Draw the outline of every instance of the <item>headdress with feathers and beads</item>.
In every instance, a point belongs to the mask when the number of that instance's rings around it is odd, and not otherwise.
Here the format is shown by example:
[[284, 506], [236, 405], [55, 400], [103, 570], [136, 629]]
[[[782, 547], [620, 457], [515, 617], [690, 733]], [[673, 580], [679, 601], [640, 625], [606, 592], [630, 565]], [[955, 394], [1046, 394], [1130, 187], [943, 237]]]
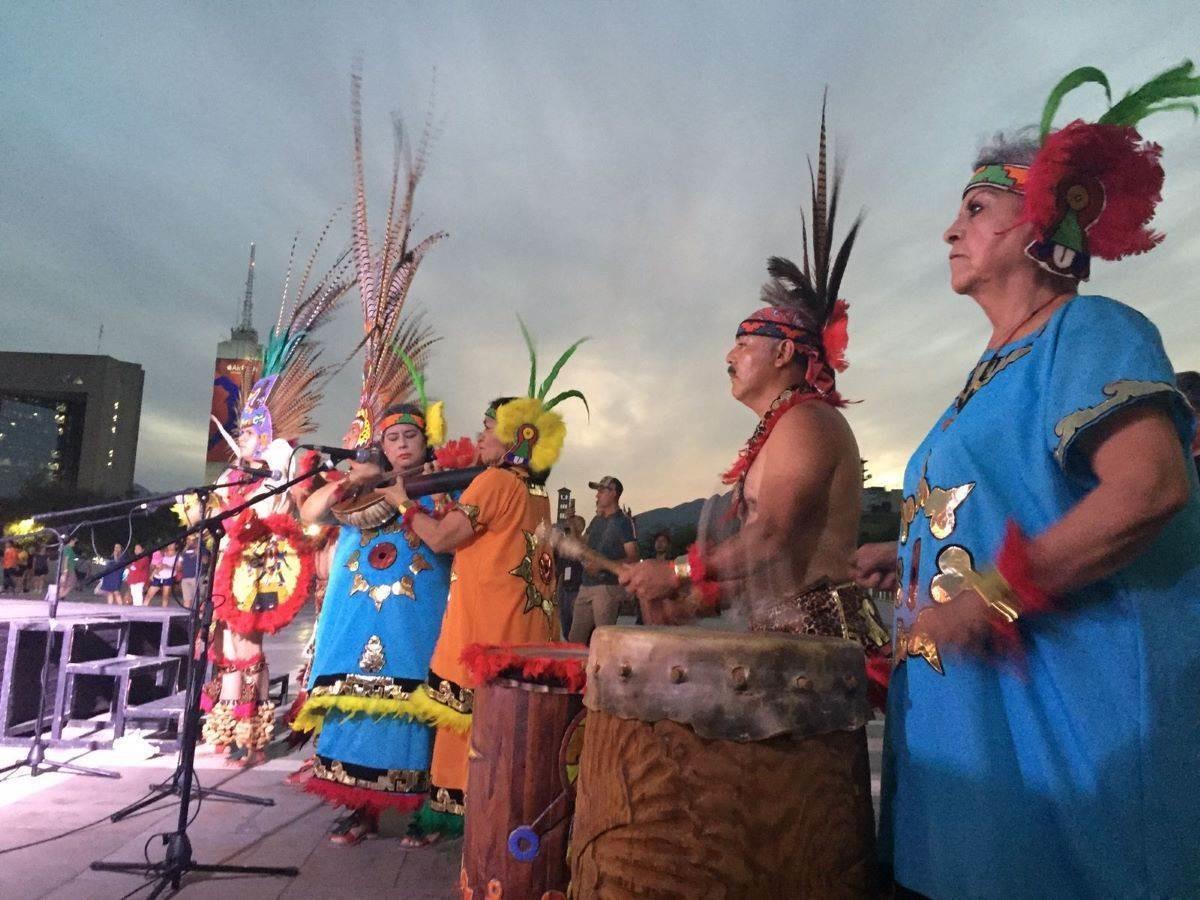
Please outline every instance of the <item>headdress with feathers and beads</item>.
[[[1193, 64], [1188, 61], [1160, 74], [1112, 105], [1110, 84], [1101, 69], [1083, 66], [1066, 75], [1053, 89], [1044, 106], [1040, 126], [1041, 147], [1030, 165], [1000, 163], [976, 168], [963, 193], [985, 186], [1023, 195], [1022, 221], [1032, 224], [1037, 233], [1025, 253], [1052, 274], [1085, 280], [1089, 277], [1091, 255], [1110, 261], [1149, 251], [1164, 238], [1148, 226], [1161, 196], [1164, 174], [1160, 162], [1161, 146], [1143, 139], [1136, 126], [1152, 114], [1175, 110], [1200, 111], [1195, 102], [1183, 98], [1200, 96], [1200, 77], [1193, 75]], [[1053, 132], [1052, 121], [1066, 95], [1089, 82], [1102, 86], [1111, 106], [1094, 124], [1078, 119]]]
[[540, 386], [537, 379], [537, 354], [534, 342], [524, 322], [518, 317], [522, 333], [530, 358], [530, 373], [527, 395], [509, 401], [494, 409], [489, 409], [487, 415], [496, 420], [496, 435], [508, 448], [504, 460], [505, 464], [523, 466], [538, 474], [549, 471], [559, 458], [566, 435], [566, 425], [554, 408], [566, 399], [579, 399], [591, 414], [586, 398], [582, 392], [572, 389], [560, 392], [552, 397], [548, 396], [556, 378], [576, 350], [587, 338], [576, 340], [557, 360]]
[[862, 220], [861, 212], [835, 252], [834, 229], [842, 177], [841, 165], [835, 163], [830, 187], [827, 160], [826, 108], [823, 99], [817, 166], [815, 173], [809, 159], [812, 212], [812, 238], [810, 255], [807, 217], [802, 213], [803, 267], [783, 257], [772, 256], [766, 265], [771, 279], [762, 288], [761, 297], [768, 305], [740, 322], [737, 335], [792, 340], [798, 355], [807, 358], [806, 381], [810, 387], [835, 405], [844, 403], [836, 392], [834, 372], [847, 369], [845, 353], [848, 342], [848, 304], [838, 296], [848, 260]]
[[[438, 340], [419, 314], [407, 314], [404, 306], [416, 272], [428, 249], [448, 235], [440, 230], [412, 243], [413, 205], [416, 188], [424, 171], [432, 130], [429, 121], [414, 155], [398, 117], [393, 118], [395, 145], [392, 181], [387, 218], [382, 245], [373, 251], [368, 232], [362, 140], [361, 74], [356, 70], [352, 76], [352, 108], [354, 123], [355, 198], [351, 250], [357, 272], [364, 326], [362, 387], [358, 409], [345, 441], [350, 447], [363, 447], [381, 438], [380, 424], [386, 407], [406, 401], [418, 387], [414, 374], [425, 367], [430, 346]], [[404, 195], [398, 199], [402, 157], [404, 162]]]

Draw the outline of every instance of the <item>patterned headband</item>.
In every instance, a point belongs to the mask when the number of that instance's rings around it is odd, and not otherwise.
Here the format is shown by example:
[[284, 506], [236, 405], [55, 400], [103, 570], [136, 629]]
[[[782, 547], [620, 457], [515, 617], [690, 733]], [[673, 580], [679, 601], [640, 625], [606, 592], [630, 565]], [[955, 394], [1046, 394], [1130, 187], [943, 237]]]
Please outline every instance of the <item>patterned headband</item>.
[[423, 416], [410, 412], [399, 412], [387, 416], [380, 422], [376, 432], [381, 440], [388, 429], [397, 425], [407, 424], [417, 428], [424, 434], [426, 426], [426, 420]]
[[963, 191], [964, 197], [970, 190], [980, 187], [992, 187], [1022, 195], [1025, 193], [1025, 186], [1029, 170], [1029, 166], [1004, 164], [993, 164], [977, 168]]

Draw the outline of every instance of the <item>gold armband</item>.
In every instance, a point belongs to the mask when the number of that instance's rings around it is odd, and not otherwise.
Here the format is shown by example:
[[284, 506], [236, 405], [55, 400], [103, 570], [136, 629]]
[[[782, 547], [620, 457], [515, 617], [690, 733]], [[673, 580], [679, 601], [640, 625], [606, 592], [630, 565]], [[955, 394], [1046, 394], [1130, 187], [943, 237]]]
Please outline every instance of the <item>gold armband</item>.
[[983, 598], [987, 606], [1010, 624], [1015, 622], [1021, 616], [1022, 608], [1019, 596], [1009, 583], [997, 569], [991, 567], [977, 575], [972, 586], [977, 593]]
[[688, 557], [686, 555], [676, 558], [673, 564], [674, 575], [680, 583], [690, 583], [692, 578], [691, 567]]

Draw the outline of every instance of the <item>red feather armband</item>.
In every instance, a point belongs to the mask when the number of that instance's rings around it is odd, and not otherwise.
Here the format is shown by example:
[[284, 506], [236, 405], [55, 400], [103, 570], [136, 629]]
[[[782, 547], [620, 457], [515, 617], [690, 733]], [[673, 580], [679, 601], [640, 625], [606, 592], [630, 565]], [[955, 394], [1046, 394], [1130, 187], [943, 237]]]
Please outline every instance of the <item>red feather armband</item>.
[[719, 603], [720, 595], [720, 585], [709, 576], [708, 570], [699, 543], [693, 543], [689, 548], [686, 556], [677, 559], [674, 565], [674, 574], [677, 585], [682, 586], [685, 582], [691, 585], [699, 597], [701, 609], [715, 611]]

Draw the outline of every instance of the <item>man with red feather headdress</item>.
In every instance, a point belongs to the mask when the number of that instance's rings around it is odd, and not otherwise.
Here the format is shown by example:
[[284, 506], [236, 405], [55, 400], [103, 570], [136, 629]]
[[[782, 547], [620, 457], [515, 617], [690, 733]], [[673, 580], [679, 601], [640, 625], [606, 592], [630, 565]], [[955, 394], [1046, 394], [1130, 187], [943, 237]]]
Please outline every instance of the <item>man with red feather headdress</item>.
[[741, 321], [726, 361], [734, 397], [759, 415], [756, 429], [722, 480], [733, 487], [733, 513], [740, 526], [736, 535], [717, 544], [699, 542], [678, 562], [644, 561], [627, 569], [621, 582], [641, 599], [648, 621], [677, 621], [694, 613], [698, 604], [714, 606], [723, 594], [749, 597], [750, 628], [853, 638], [875, 651], [888, 641], [869, 596], [852, 583], [849, 562], [857, 543], [861, 502], [862, 472], [857, 441], [839, 409], [846, 404], [836, 389], [835, 373], [847, 368], [848, 304], [837, 295], [860, 221], [856, 219], [836, 253], [832, 239], [840, 181], [836, 168], [828, 191], [825, 118], [823, 110], [817, 170], [812, 183], [812, 254], [810, 259], [805, 221], [803, 266], [772, 256], [761, 298], [768, 304]]

